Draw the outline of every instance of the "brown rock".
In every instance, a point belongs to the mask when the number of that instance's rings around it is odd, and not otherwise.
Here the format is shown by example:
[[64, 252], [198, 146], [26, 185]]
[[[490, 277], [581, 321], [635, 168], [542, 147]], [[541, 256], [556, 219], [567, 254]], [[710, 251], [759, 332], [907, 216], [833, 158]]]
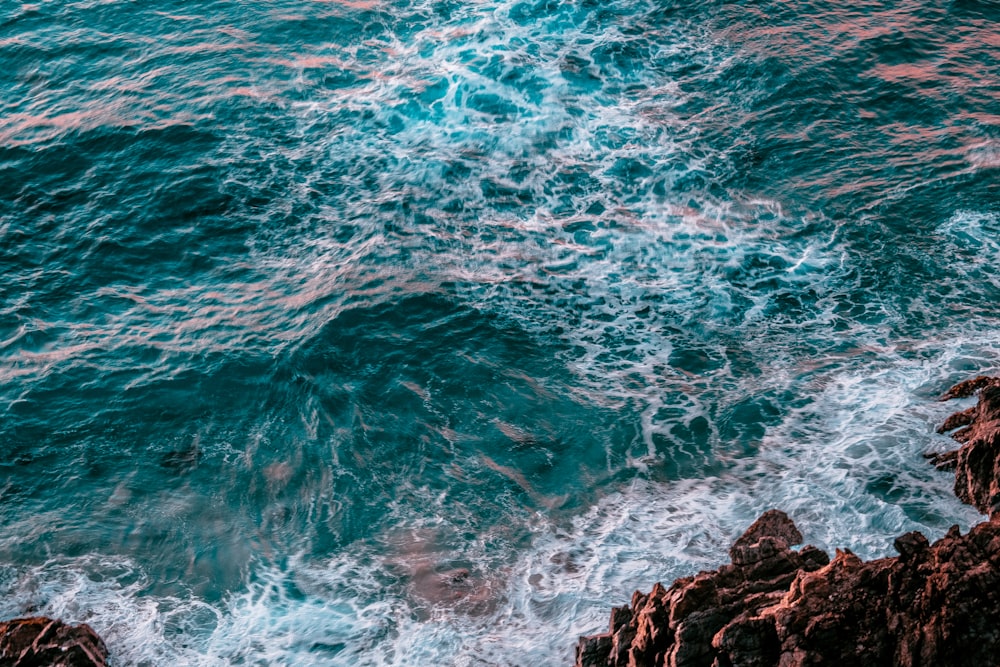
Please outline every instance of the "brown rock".
[[576, 649], [576, 656], [577, 664], [588, 665], [606, 664], [612, 649], [612, 635], [607, 633], [586, 637], [581, 637]]
[[756, 520], [734, 544], [730, 551], [730, 556], [735, 560], [734, 551], [750, 548], [765, 538], [771, 538], [782, 548], [800, 544], [804, 538], [787, 514], [779, 510], [772, 509], [767, 511]]
[[763, 514], [730, 549], [732, 564], [677, 580], [668, 590], [657, 584], [648, 596], [636, 592], [629, 607], [615, 609], [609, 633], [580, 640], [577, 667], [698, 667], [799, 667], [816, 666], [957, 667], [1000, 664], [1000, 378], [979, 377], [952, 387], [942, 399], [979, 394], [978, 405], [948, 418], [940, 431], [950, 431], [963, 446], [954, 452], [929, 456], [938, 467], [956, 469], [955, 494], [992, 517], [963, 536], [957, 525], [933, 545], [917, 531], [900, 536], [893, 543], [900, 556], [865, 562], [850, 552], [838, 550], [834, 560], [810, 545], [797, 552], [789, 549], [803, 538], [787, 515], [774, 509]]
[[897, 538], [894, 542], [894, 546], [899, 554], [901, 559], [907, 561], [925, 557], [930, 545], [926, 537], [918, 532], [914, 531], [903, 535]]
[[977, 405], [966, 410], [955, 413], [948, 417], [938, 429], [938, 433], [946, 433], [961, 427], [970, 425], [975, 419], [977, 409]]
[[962, 443], [962, 447], [953, 452], [932, 455], [932, 462], [939, 467], [954, 467], [956, 476], [955, 493], [962, 501], [973, 505], [982, 512], [993, 517], [1000, 509], [1000, 378], [990, 378], [982, 376], [955, 386], [944, 397], [960, 397], [978, 391], [979, 399], [976, 406], [953, 415], [946, 420], [944, 426], [949, 427], [965, 426], [952, 434], [953, 438]]
[[[752, 620], [761, 610], [778, 603], [798, 574], [822, 568], [829, 560], [825, 553], [810, 546], [796, 553], [788, 547], [801, 541], [802, 536], [784, 512], [773, 510], [761, 516], [732, 546], [733, 564], [678, 580], [667, 590], [658, 583], [648, 595], [636, 592], [629, 607], [615, 608], [608, 633], [582, 638], [577, 648], [577, 666], [594, 666], [634, 667], [649, 665], [698, 666], [711, 667], [723, 651], [730, 651], [748, 660], [756, 651], [771, 654], [779, 647], [773, 625], [760, 636]], [[738, 617], [744, 625], [730, 633], [723, 633]], [[712, 645], [718, 634], [718, 646]], [[759, 664], [745, 661], [738, 664]]]
[[[635, 594], [631, 607], [618, 609], [610, 632], [594, 638], [581, 638], [577, 667], [615, 666], [798, 667], [825, 665], [907, 667], [951, 667], [1000, 664], [1000, 522], [984, 522], [964, 536], [955, 527], [931, 546], [923, 535], [911, 532], [895, 540], [900, 556], [865, 562], [850, 552], [838, 550], [835, 559], [825, 563], [813, 547], [798, 553], [786, 550], [775, 556], [786, 568], [760, 569], [759, 565], [730, 565], [677, 581], [669, 590], [657, 585], [650, 595]], [[755, 544], [775, 544], [776, 537], [763, 533]], [[591, 646], [612, 647], [596, 652]]]
[[29, 617], [0, 623], [0, 667], [106, 667], [108, 655], [103, 640], [86, 624], [71, 626], [60, 621], [42, 617]]
[[939, 400], [944, 401], [956, 398], [962, 398], [971, 396], [986, 386], [997, 383], [1000, 379], [988, 376], [978, 376], [978, 377], [958, 383], [949, 389]]

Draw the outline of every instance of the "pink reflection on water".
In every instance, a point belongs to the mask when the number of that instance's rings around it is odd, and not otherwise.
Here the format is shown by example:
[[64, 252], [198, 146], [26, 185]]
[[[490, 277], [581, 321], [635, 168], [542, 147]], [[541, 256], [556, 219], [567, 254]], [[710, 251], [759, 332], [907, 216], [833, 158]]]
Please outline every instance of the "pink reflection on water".
[[85, 131], [104, 126], [129, 126], [136, 122], [121, 115], [119, 105], [107, 105], [50, 115], [45, 114], [17, 113], [0, 117], [0, 145], [13, 146], [27, 145], [42, 140], [50, 139], [70, 131], [79, 130]]
[[358, 71], [358, 68], [342, 58], [331, 54], [326, 55], [302, 54], [289, 58], [279, 58], [268, 60], [273, 64], [284, 66], [297, 69], [308, 69], [321, 68], [331, 66], [346, 70]]
[[354, 10], [365, 11], [369, 11], [377, 9], [382, 5], [384, 0], [313, 0], [313, 2], [324, 4], [332, 4]]
[[209, 53], [222, 53], [232, 51], [245, 50], [258, 46], [250, 43], [220, 43], [206, 42], [202, 43], [181, 45], [165, 47], [162, 52], [166, 54]]
[[923, 63], [880, 64], [874, 67], [871, 74], [888, 82], [898, 82], [902, 81], [913, 82], [934, 83], [939, 81], [940, 75], [937, 66], [932, 63], [922, 62]]

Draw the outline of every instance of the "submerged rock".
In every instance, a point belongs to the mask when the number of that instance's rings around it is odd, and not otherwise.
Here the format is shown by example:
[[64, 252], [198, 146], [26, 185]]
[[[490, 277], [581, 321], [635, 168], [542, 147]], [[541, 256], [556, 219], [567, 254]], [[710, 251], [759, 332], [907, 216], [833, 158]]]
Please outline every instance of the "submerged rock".
[[933, 545], [917, 531], [897, 538], [894, 545], [900, 556], [865, 562], [849, 551], [837, 551], [833, 560], [814, 547], [791, 550], [803, 538], [790, 519], [777, 509], [764, 513], [729, 550], [732, 564], [678, 580], [668, 589], [657, 583], [649, 594], [634, 593], [630, 606], [613, 609], [608, 633], [579, 639], [576, 667], [800, 667], [826, 665], [940, 667], [1000, 664], [1000, 383], [1000, 379], [980, 377], [955, 386], [944, 399], [979, 394], [978, 405], [949, 418], [942, 428], [964, 445], [957, 451], [931, 457], [938, 466], [956, 468], [956, 495], [992, 517], [963, 536], [957, 525]]
[[0, 623], [0, 667], [106, 667], [108, 655], [104, 642], [88, 624], [71, 625], [45, 617], [29, 617]]

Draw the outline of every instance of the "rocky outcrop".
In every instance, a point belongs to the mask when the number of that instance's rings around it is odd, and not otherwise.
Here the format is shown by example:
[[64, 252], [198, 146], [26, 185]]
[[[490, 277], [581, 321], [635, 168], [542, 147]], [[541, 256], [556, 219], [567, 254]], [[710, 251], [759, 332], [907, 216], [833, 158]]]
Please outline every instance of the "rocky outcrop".
[[[760, 517], [733, 546], [730, 553], [733, 563], [717, 570], [678, 580], [668, 590], [657, 584], [648, 595], [634, 593], [630, 606], [613, 609], [609, 633], [581, 639], [578, 651], [578, 665], [711, 665], [718, 651], [712, 645], [713, 638], [738, 620], [749, 622], [765, 609], [778, 603], [800, 572], [815, 572], [830, 562], [826, 554], [810, 546], [796, 552], [789, 547], [801, 542], [801, 534], [783, 511], [771, 510]], [[756, 643], [755, 651], [771, 654], [777, 649], [777, 639], [762, 631], [751, 638], [732, 635], [719, 640]], [[732, 649], [738, 653], [746, 648], [735, 644]]]
[[[1000, 522], [983, 522], [962, 536], [956, 526], [932, 546], [920, 533], [908, 533], [895, 541], [900, 556], [865, 562], [849, 551], [838, 551], [831, 562], [823, 552], [808, 546], [796, 553], [781, 536], [768, 532], [752, 535], [760, 520], [732, 548], [733, 564], [676, 581], [668, 590], [657, 584], [649, 595], [634, 594], [631, 605], [613, 610], [609, 632], [579, 640], [577, 666], [778, 667], [833, 665], [929, 667], [1000, 665]], [[785, 515], [772, 510], [761, 518], [768, 522]]]
[[932, 545], [921, 533], [907, 533], [894, 541], [898, 556], [865, 562], [849, 551], [837, 551], [833, 560], [816, 548], [791, 549], [803, 539], [787, 515], [774, 509], [762, 515], [730, 549], [731, 565], [678, 580], [667, 589], [657, 584], [649, 594], [634, 593], [630, 606], [613, 609], [608, 633], [581, 638], [577, 650], [577, 667], [638, 667], [642, 666], [699, 667], [803, 667], [819, 665], [925, 667], [1000, 665], [1000, 455], [1000, 379], [980, 377], [953, 387], [944, 399], [980, 393], [978, 405], [949, 418], [942, 427], [963, 444], [959, 450], [931, 457], [938, 466], [956, 468], [956, 494], [992, 517], [963, 536], [957, 526]]
[[0, 623], [0, 667], [106, 667], [108, 655], [104, 643], [89, 625], [83, 624], [73, 626], [46, 617], [29, 617]]
[[941, 425], [940, 432], [954, 431], [951, 436], [963, 445], [958, 449], [948, 453], [930, 455], [931, 460], [940, 468], [954, 468], [956, 473], [955, 492], [959, 499], [974, 506], [992, 518], [1000, 511], [1000, 378], [979, 377], [955, 386], [945, 394], [942, 400], [966, 396], [979, 391], [979, 399], [976, 405], [969, 409], [952, 415]]

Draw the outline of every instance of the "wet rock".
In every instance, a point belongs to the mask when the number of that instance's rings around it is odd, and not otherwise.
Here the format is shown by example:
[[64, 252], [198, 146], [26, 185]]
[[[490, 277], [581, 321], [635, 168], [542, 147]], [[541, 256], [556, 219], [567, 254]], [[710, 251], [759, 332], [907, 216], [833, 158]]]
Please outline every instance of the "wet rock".
[[761, 615], [773, 618], [782, 647], [782, 664], [797, 665], [832, 664], [895, 665], [902, 667], [996, 664], [1000, 651], [1000, 611], [997, 586], [1000, 582], [1000, 524], [988, 522], [980, 524], [963, 537], [956, 528], [932, 545], [922, 548], [920, 539], [910, 539], [902, 557], [863, 562], [848, 552], [839, 553], [828, 567], [800, 576], [780, 604]]
[[[711, 665], [721, 651], [712, 644], [718, 634], [720, 644], [749, 664], [746, 657], [757, 652], [773, 654], [778, 644], [773, 628], [764, 633], [747, 633], [745, 629], [754, 627], [751, 619], [780, 600], [800, 572], [811, 572], [823, 567], [829, 560], [825, 553], [810, 546], [796, 552], [788, 547], [801, 542], [802, 536], [784, 512], [773, 510], [764, 514], [736, 541], [731, 551], [733, 563], [717, 570], [679, 579], [668, 590], [658, 583], [648, 595], [635, 593], [629, 607], [615, 608], [608, 633], [581, 639], [577, 649], [577, 666]], [[745, 622], [740, 631], [727, 634], [722, 632], [738, 618]]]
[[971, 396], [985, 387], [1000, 382], [1000, 378], [988, 376], [978, 376], [978, 377], [958, 383], [949, 389], [939, 400], [944, 401]]
[[800, 544], [803, 537], [786, 513], [776, 510], [769, 510], [759, 517], [733, 545], [729, 553], [734, 565], [748, 565], [775, 557], [790, 546]]
[[57, 620], [43, 617], [29, 617], [0, 623], [0, 667], [106, 667], [108, 655], [106, 647], [100, 637], [86, 624], [72, 626]]
[[803, 538], [787, 515], [775, 510], [764, 513], [729, 550], [732, 564], [678, 580], [667, 589], [657, 584], [648, 595], [635, 593], [629, 606], [615, 609], [608, 633], [581, 638], [577, 653], [577, 667], [807, 667], [823, 665], [921, 667], [951, 667], [1000, 664], [1000, 384], [1000, 378], [979, 377], [952, 387], [943, 399], [979, 394], [978, 404], [947, 419], [940, 431], [949, 432], [963, 446], [956, 451], [928, 456], [937, 466], [956, 470], [955, 494], [992, 517], [963, 536], [957, 525], [933, 545], [918, 531], [902, 535], [893, 543], [900, 556], [865, 562], [849, 551], [838, 550], [832, 562], [823, 551], [807, 546], [796, 552], [790, 549]]
[[980, 377], [961, 383], [945, 393], [945, 397], [956, 397], [965, 396], [978, 391], [978, 403], [974, 407], [951, 416], [945, 422], [944, 426], [963, 427], [951, 434], [962, 445], [957, 451], [932, 455], [932, 462], [939, 467], [955, 468], [955, 493], [961, 500], [974, 506], [982, 512], [994, 517], [1000, 509], [1000, 378]]
[[970, 425], [974, 421], [977, 410], [977, 405], [966, 410], [955, 413], [947, 418], [938, 429], [938, 433], [946, 433], [961, 427]]
[[780, 541], [784, 547], [797, 545], [802, 542], [803, 537], [793, 522], [786, 513], [779, 510], [768, 510], [755, 521], [734, 544], [730, 552], [752, 545], [764, 538], [771, 538]]
[[612, 635], [609, 633], [605, 633], [586, 637], [581, 637], [577, 649], [577, 664], [588, 665], [605, 665], [612, 650]]
[[[799, 667], [826, 665], [929, 667], [997, 664], [1000, 653], [1000, 522], [984, 522], [964, 536], [955, 528], [931, 546], [923, 535], [911, 532], [895, 540], [900, 556], [865, 562], [849, 551], [838, 550], [832, 562], [814, 547], [795, 552], [784, 547], [766, 559], [746, 565], [733, 564], [676, 581], [668, 590], [657, 584], [649, 595], [636, 593], [629, 607], [616, 609], [609, 633], [581, 639], [577, 655], [577, 667], [671, 666], [676, 667]], [[761, 534], [753, 545], [768, 544], [767, 554], [781, 541], [773, 535]]]
[[903, 560], [913, 560], [917, 558], [925, 557], [930, 545], [926, 537], [920, 533], [915, 531], [903, 535], [897, 538], [894, 542], [894, 546]]
[[923, 455], [939, 470], [946, 471], [956, 470], [957, 464], [958, 450], [942, 453], [928, 453]]

